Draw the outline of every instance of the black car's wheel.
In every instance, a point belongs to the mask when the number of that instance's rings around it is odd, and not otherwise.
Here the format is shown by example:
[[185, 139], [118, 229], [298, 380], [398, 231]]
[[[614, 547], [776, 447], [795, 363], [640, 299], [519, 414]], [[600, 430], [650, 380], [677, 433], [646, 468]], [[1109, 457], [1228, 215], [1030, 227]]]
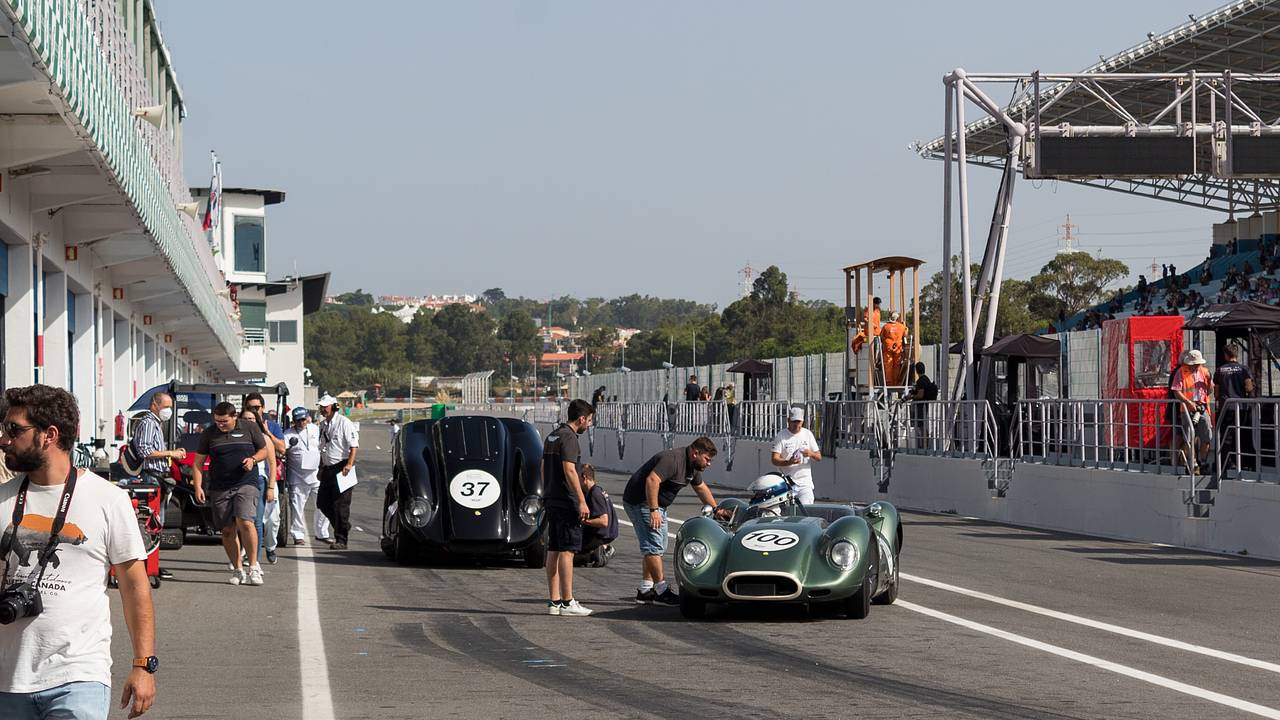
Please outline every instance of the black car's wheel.
[[858, 591], [845, 600], [845, 614], [852, 619], [864, 619], [869, 616], [872, 595], [877, 587], [879, 562], [877, 545], [873, 539], [868, 548], [867, 570], [864, 575], [863, 581]]
[[707, 608], [707, 602], [695, 596], [692, 591], [688, 592], [681, 591], [679, 595], [680, 605], [680, 610], [683, 617], [690, 619], [701, 619], [705, 617]]
[[546, 564], [547, 546], [547, 533], [545, 528], [540, 533], [538, 539], [525, 550], [524, 561], [527, 568], [544, 568]]
[[399, 518], [397, 517], [392, 520], [397, 526], [393, 541], [393, 553], [395, 562], [401, 565], [409, 565], [420, 561], [422, 557], [422, 546], [413, 539], [400, 522]]
[[384, 494], [384, 502], [382, 514], [381, 532], [379, 540], [381, 549], [388, 560], [395, 561], [394, 538], [395, 532], [398, 528], [394, 525], [394, 519], [389, 516], [389, 508], [392, 501], [391, 494], [391, 484], [387, 484], [387, 490]]

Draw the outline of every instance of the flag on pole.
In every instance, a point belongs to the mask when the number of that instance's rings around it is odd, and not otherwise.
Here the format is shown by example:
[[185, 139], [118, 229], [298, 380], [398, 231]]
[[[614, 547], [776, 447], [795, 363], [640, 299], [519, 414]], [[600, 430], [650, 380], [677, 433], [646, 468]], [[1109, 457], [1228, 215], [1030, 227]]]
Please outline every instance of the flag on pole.
[[202, 225], [203, 231], [211, 231], [217, 228], [221, 212], [221, 204], [222, 182], [221, 165], [215, 153], [211, 151], [212, 176], [210, 183], [209, 197]]

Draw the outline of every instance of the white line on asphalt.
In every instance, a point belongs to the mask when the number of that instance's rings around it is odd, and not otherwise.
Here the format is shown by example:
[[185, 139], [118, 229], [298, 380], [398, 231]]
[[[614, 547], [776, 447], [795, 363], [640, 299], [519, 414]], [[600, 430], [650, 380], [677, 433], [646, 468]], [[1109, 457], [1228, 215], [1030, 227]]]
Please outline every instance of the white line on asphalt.
[[1250, 702], [1184, 683], [1154, 674], [1016, 634], [899, 599], [895, 605], [918, 613], [1025, 646], [1132, 678], [1259, 716], [1280, 720], [1280, 710]]
[[298, 615], [298, 629], [303, 717], [309, 720], [334, 720], [335, 716], [329, 680], [327, 661], [319, 613], [316, 574], [313, 554], [310, 546], [297, 546], [298, 588], [297, 593]]
[[1280, 664], [1243, 656], [1124, 627], [1001, 597], [905, 573], [900, 573], [901, 579], [1036, 614], [1164, 646], [1280, 674]]

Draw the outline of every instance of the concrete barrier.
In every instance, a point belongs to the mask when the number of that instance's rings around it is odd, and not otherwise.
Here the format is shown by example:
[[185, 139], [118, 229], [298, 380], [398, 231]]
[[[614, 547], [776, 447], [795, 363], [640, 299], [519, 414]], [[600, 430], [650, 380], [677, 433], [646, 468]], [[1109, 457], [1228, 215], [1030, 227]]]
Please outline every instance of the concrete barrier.
[[[836, 455], [812, 466], [817, 498], [841, 501], [885, 499], [904, 509], [949, 513], [1020, 526], [1252, 556], [1280, 560], [1280, 485], [1224, 481], [1208, 518], [1188, 518], [1182, 495], [1188, 480], [1170, 475], [1017, 463], [1006, 498], [993, 498], [980, 460], [898, 454], [888, 494], [878, 494], [870, 458], [865, 451], [842, 449]], [[618, 431], [596, 428], [587, 459], [600, 469], [628, 474], [665, 446], [661, 433], [631, 431], [624, 434], [620, 452]], [[704, 476], [715, 486], [741, 490], [759, 475], [772, 471], [768, 442], [738, 439], [734, 447], [732, 470], [728, 466], [728, 442], [720, 439], [721, 452]], [[672, 440], [677, 447], [688, 443], [691, 436], [677, 436]], [[544, 435], [553, 429], [552, 424], [537, 424]]]

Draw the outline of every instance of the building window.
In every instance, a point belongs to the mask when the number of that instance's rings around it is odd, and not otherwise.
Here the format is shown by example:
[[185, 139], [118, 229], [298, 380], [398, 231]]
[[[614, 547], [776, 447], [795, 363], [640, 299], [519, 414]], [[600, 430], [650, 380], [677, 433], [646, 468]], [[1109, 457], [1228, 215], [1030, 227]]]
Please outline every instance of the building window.
[[263, 218], [247, 216], [234, 216], [235, 272], [246, 272], [265, 273], [264, 227]]
[[293, 320], [286, 321], [269, 321], [268, 324], [270, 341], [273, 343], [294, 343], [298, 342], [297, 333], [297, 321]]

